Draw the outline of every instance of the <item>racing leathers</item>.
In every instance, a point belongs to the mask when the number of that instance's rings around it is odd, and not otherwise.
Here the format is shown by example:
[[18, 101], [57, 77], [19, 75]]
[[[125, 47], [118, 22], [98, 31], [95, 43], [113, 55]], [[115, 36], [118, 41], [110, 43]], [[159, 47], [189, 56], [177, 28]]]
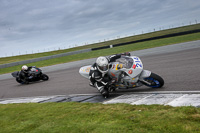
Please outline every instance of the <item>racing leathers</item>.
[[30, 72], [32, 68], [32, 65], [30, 68], [29, 66], [27, 70], [21, 70], [19, 74], [19, 78], [25, 83], [29, 83], [29, 81], [32, 77], [33, 79], [33, 76], [29, 74], [29, 70]]
[[[89, 78], [91, 82], [90, 85], [96, 87], [98, 90], [103, 96], [103, 97], [107, 98], [109, 95], [109, 93], [108, 88], [110, 84], [112, 84], [113, 81], [110, 76], [106, 73], [102, 73], [97, 69], [97, 65], [95, 62], [91, 67], [89, 75]], [[126, 55], [126, 56], [130, 56], [130, 53], [122, 53], [124, 54], [119, 54], [113, 55], [109, 57], [106, 57], [108, 61], [109, 64], [112, 62], [113, 62], [117, 59], [121, 58], [121, 56]], [[113, 65], [109, 65], [109, 68], [109, 70], [112, 66]]]

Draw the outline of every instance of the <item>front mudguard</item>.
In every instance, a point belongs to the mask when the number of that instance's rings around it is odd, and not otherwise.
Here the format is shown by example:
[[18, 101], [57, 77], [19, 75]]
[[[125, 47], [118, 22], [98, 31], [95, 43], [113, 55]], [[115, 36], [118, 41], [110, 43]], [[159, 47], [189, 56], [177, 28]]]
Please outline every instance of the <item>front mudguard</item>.
[[140, 75], [139, 80], [144, 80], [142, 79], [146, 78], [150, 76], [152, 72], [148, 70], [143, 70], [141, 74]]

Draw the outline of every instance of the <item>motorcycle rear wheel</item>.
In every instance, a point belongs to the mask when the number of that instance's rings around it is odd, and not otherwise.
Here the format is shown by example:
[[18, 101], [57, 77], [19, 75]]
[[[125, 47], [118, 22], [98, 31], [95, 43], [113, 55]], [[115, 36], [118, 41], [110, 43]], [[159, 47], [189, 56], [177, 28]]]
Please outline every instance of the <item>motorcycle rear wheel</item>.
[[142, 84], [145, 84], [147, 86], [154, 88], [160, 88], [164, 85], [164, 81], [163, 78], [158, 75], [154, 73], [150, 73], [152, 74], [147, 78], [143, 79], [147, 82], [151, 84], [150, 85], [145, 83]]

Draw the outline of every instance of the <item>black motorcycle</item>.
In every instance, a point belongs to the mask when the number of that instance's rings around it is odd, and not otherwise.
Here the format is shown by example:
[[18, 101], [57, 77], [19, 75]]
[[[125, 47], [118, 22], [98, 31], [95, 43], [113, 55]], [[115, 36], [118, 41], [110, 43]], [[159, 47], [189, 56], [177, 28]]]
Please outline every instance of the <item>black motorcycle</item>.
[[20, 79], [20, 75], [19, 77], [20, 73], [20, 71], [13, 72], [11, 75], [16, 78], [16, 81], [21, 84], [26, 84], [30, 82], [40, 81], [41, 80], [45, 81], [49, 79], [49, 78], [46, 74], [42, 73], [42, 70], [34, 66], [34, 67], [31, 68], [30, 71], [28, 71], [29, 78], [25, 80], [27, 81], [25, 83], [24, 80]]

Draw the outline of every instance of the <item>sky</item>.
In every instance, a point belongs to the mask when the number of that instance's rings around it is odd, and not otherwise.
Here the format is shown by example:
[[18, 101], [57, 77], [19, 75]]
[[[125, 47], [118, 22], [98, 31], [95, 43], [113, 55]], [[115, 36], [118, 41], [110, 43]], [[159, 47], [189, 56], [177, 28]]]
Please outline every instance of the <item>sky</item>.
[[200, 1], [196, 0], [0, 0], [0, 57], [4, 57], [35, 53], [63, 49], [110, 40], [118, 38], [146, 33], [164, 29], [168, 29], [174, 27], [179, 27], [185, 25], [200, 23]]

